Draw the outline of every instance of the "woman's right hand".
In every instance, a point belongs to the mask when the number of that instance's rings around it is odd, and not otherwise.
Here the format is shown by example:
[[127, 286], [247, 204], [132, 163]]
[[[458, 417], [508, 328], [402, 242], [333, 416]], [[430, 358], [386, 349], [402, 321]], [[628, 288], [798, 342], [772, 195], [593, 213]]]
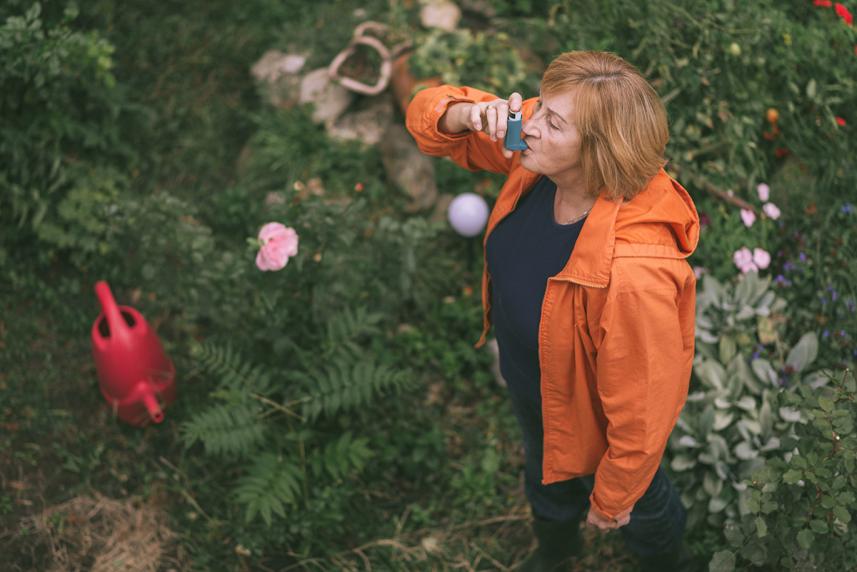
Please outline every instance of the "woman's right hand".
[[[498, 99], [488, 102], [472, 103], [461, 105], [463, 122], [470, 131], [482, 131], [491, 137], [492, 141], [502, 140], [506, 135], [509, 111], [518, 112], [522, 110], [522, 95], [513, 91], [508, 100]], [[512, 152], [503, 147], [503, 153], [507, 158], [512, 156]]]

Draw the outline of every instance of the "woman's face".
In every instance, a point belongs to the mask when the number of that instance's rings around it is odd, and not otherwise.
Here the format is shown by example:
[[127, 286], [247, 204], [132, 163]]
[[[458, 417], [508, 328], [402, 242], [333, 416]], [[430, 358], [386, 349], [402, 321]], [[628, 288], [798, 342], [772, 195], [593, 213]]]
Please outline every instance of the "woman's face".
[[570, 92], [541, 97], [533, 115], [522, 126], [522, 137], [529, 148], [521, 154], [521, 165], [531, 171], [549, 176], [560, 175], [564, 172], [578, 168], [580, 145], [580, 138], [576, 126], [572, 123], [573, 99]]

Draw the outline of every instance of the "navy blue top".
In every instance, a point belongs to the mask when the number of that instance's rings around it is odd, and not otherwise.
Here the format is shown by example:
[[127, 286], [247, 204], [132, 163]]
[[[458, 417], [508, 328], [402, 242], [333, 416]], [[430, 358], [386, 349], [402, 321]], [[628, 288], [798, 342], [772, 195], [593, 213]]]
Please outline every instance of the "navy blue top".
[[486, 258], [491, 280], [491, 318], [499, 348], [500, 370], [510, 389], [523, 398], [540, 402], [540, 375], [538, 345], [538, 335], [542, 303], [549, 277], [556, 275], [565, 267], [587, 217], [568, 225], [558, 224], [554, 218], [554, 205], [556, 186], [548, 177], [540, 176], [532, 190], [520, 198], [514, 211], [506, 216], [492, 231], [486, 244]]

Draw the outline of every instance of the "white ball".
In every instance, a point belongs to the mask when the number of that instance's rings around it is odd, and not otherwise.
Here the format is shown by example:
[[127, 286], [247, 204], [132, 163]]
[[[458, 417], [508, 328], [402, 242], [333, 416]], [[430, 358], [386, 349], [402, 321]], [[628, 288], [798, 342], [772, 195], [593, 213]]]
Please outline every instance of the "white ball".
[[452, 200], [448, 208], [448, 219], [452, 227], [460, 234], [467, 237], [475, 236], [481, 233], [485, 226], [489, 215], [489, 209], [487, 204], [481, 196], [474, 193], [467, 192], [459, 195]]

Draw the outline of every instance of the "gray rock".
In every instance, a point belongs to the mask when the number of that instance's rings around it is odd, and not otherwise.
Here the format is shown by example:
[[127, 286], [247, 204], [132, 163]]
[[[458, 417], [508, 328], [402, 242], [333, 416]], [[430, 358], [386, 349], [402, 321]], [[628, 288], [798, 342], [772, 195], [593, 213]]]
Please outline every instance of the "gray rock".
[[366, 98], [366, 104], [363, 108], [347, 112], [331, 122], [327, 122], [326, 127], [327, 132], [332, 138], [340, 140], [359, 140], [368, 145], [377, 145], [381, 140], [384, 133], [393, 119], [393, 105], [388, 94], [382, 94], [381, 96]]
[[300, 73], [306, 61], [306, 56], [302, 54], [288, 54], [275, 50], [269, 50], [251, 67], [251, 74], [255, 79], [258, 87], [263, 98], [275, 107], [286, 108], [292, 107], [298, 103], [302, 78]]
[[330, 79], [327, 66], [312, 71], [305, 75], [301, 81], [299, 103], [304, 104], [311, 103], [315, 106], [312, 117], [313, 122], [324, 123], [335, 120], [348, 108], [354, 97], [352, 93]]
[[391, 122], [380, 140], [379, 145], [382, 160], [388, 179], [408, 194], [411, 199], [410, 204], [405, 207], [406, 212], [413, 213], [432, 207], [435, 203], [438, 195], [433, 166], [431, 159], [420, 152], [411, 136], [400, 122]]
[[420, 15], [422, 25], [427, 28], [437, 28], [447, 31], [451, 31], [455, 30], [461, 18], [461, 10], [455, 3], [448, 0], [430, 0], [421, 8]]

